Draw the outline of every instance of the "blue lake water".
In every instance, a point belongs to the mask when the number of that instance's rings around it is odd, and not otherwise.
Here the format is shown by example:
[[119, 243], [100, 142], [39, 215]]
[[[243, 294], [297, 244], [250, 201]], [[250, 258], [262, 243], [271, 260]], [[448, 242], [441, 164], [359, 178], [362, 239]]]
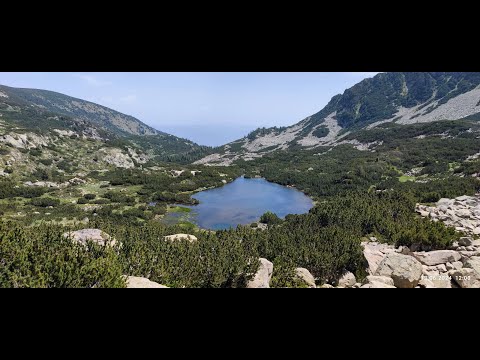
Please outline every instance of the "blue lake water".
[[191, 221], [195, 223], [201, 228], [217, 230], [235, 227], [240, 224], [245, 225], [257, 221], [265, 212], [270, 211], [282, 218], [289, 214], [306, 214], [313, 206], [313, 200], [296, 189], [286, 187], [269, 182], [264, 179], [246, 179], [242, 177], [220, 188], [203, 191], [191, 196], [200, 201], [199, 205], [191, 206], [192, 211], [190, 215]]

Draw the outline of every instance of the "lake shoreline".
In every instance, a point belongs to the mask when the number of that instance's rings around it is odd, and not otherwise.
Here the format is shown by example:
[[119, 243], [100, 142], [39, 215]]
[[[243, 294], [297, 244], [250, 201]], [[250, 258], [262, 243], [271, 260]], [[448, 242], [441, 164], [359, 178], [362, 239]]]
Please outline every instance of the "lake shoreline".
[[[221, 230], [235, 228], [239, 225], [250, 226], [255, 223], [259, 223], [260, 217], [267, 212], [275, 213], [280, 218], [285, 218], [286, 215], [293, 214], [299, 215], [308, 213], [315, 205], [315, 201], [305, 193], [293, 187], [289, 187], [269, 181], [261, 177], [249, 178], [242, 175], [234, 180], [221, 186], [193, 193], [191, 197], [200, 203], [195, 205], [169, 204], [170, 207], [180, 206], [190, 210], [188, 221], [205, 230]], [[164, 222], [171, 223], [173, 219], [180, 215], [171, 215], [171, 211], [165, 215]]]

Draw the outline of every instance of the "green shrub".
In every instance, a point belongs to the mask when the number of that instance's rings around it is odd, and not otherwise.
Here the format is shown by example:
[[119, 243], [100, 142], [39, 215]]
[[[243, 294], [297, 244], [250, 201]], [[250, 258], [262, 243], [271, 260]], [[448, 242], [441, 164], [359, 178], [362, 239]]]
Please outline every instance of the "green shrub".
[[261, 216], [260, 221], [262, 223], [264, 223], [270, 225], [276, 225], [282, 223], [282, 220], [275, 214], [269, 211], [267, 212]]
[[32, 199], [30, 203], [34, 206], [41, 207], [51, 207], [49, 206], [55, 207], [61, 204], [59, 199], [57, 199], [46, 197], [44, 198], [36, 198]]

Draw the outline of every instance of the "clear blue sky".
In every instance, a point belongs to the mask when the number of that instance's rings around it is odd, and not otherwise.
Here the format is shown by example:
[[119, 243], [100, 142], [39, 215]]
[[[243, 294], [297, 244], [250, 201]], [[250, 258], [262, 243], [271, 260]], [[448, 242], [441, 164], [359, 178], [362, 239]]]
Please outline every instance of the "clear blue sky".
[[187, 138], [204, 145], [220, 145], [240, 138], [258, 127], [284, 126], [293, 124], [322, 109], [334, 95], [338, 94], [365, 78], [377, 73], [366, 73], [341, 72], [333, 73], [144, 73], [0, 73], [0, 84], [17, 87], [35, 88], [55, 91], [103, 105], [137, 118], [156, 129]]

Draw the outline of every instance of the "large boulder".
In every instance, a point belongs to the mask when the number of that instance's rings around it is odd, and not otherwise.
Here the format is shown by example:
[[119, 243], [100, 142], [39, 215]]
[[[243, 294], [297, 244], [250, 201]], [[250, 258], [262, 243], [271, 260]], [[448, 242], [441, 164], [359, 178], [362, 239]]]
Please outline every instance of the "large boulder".
[[389, 253], [385, 257], [379, 265], [374, 275], [379, 276], [384, 276], [392, 278], [396, 287], [401, 288], [413, 288], [417, 286], [421, 278], [423, 268], [421, 263], [411, 256], [394, 253]]
[[367, 270], [369, 274], [373, 275], [377, 269], [378, 266], [383, 259], [387, 253], [395, 252], [395, 247], [383, 244], [379, 244], [375, 242], [364, 242], [361, 244], [363, 247], [363, 254], [368, 263], [368, 268]]
[[72, 232], [69, 232], [64, 234], [65, 237], [70, 237], [74, 241], [83, 245], [86, 245], [89, 240], [93, 242], [103, 246], [107, 245], [114, 246], [116, 245], [116, 240], [112, 238], [104, 232], [98, 229], [83, 229]]
[[249, 288], [270, 288], [270, 281], [272, 276], [273, 270], [273, 263], [263, 258], [259, 259], [260, 264], [258, 270], [253, 279], [249, 281], [246, 287]]
[[452, 250], [438, 250], [440, 251], [420, 252], [416, 252], [411, 254], [424, 265], [432, 266], [436, 265], [445, 264], [449, 262], [452, 263], [461, 259], [461, 255], [457, 252]]
[[149, 280], [149, 279], [142, 277], [128, 276], [126, 280], [127, 284], [127, 288], [168, 288], [168, 287]]
[[307, 269], [303, 268], [296, 268], [295, 271], [295, 277], [299, 282], [304, 284], [308, 286], [310, 288], [316, 288], [315, 280], [313, 275]]
[[463, 269], [449, 271], [448, 273], [452, 278], [452, 280], [462, 288], [480, 288], [480, 276], [474, 269], [468, 268], [461, 268]]
[[466, 261], [464, 265], [464, 268], [468, 268], [472, 269], [476, 272], [479, 277], [480, 275], [480, 258], [478, 257], [472, 257]]
[[168, 241], [173, 241], [188, 240], [189, 242], [193, 242], [198, 241], [197, 237], [193, 235], [185, 234], [175, 234], [173, 235], [165, 236], [165, 240]]
[[353, 287], [356, 283], [356, 279], [354, 274], [350, 272], [345, 272], [340, 278], [338, 281], [338, 287], [343, 287], [348, 288]]

